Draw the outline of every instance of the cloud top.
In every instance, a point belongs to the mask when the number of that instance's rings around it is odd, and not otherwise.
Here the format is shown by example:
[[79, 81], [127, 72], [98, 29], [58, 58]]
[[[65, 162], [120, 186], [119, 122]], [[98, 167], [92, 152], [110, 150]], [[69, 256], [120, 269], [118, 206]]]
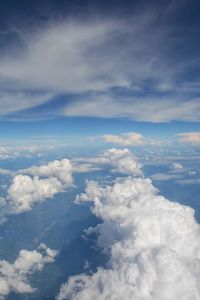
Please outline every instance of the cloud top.
[[92, 170], [96, 167], [103, 168], [107, 167], [107, 166], [111, 168], [111, 172], [115, 172], [123, 174], [130, 175], [138, 176], [142, 174], [141, 167], [142, 167], [130, 150], [125, 148], [126, 149], [120, 149], [113, 148], [106, 150], [101, 153], [96, 157], [92, 158], [85, 157], [75, 160], [75, 161], [79, 163], [80, 167], [86, 163], [87, 168]]
[[57, 298], [58, 300], [71, 299], [75, 300], [92, 299], [104, 300], [108, 299], [127, 300], [133, 299], [140, 300], [150, 300], [193, 299], [198, 300], [200, 296], [199, 280], [200, 276], [200, 226], [196, 223], [193, 209], [168, 200], [159, 194], [150, 179], [127, 177], [119, 180], [112, 185], [101, 186], [96, 182], [91, 181], [87, 183], [85, 193], [77, 196], [76, 203], [88, 201], [92, 203], [92, 212], [103, 221], [94, 228], [88, 228], [87, 234], [97, 232], [97, 245], [110, 255], [108, 269], [99, 268], [92, 276], [83, 274], [70, 277], [67, 283], [63, 285]]
[[129, 132], [131, 133], [125, 133], [121, 135], [104, 135], [103, 138], [106, 142], [117, 144], [125, 146], [130, 146], [139, 145], [143, 144], [144, 140], [143, 141], [143, 136], [139, 133], [133, 132]]
[[33, 166], [27, 169], [22, 170], [14, 177], [8, 190], [8, 195], [7, 197], [9, 205], [14, 213], [18, 213], [30, 210], [36, 203], [44, 201], [44, 199], [48, 198], [52, 198], [56, 193], [61, 192], [73, 186], [72, 165], [68, 159], [62, 159], [61, 161], [57, 160], [50, 162], [46, 165], [37, 166]]
[[29, 251], [27, 250], [21, 250], [18, 256], [14, 262], [10, 263], [4, 260], [0, 260], [0, 298], [3, 300], [12, 292], [23, 294], [28, 294], [33, 293], [35, 289], [30, 285], [28, 280], [30, 275], [37, 271], [41, 271], [46, 264], [54, 262], [54, 259], [58, 252], [49, 248], [45, 244], [41, 244], [38, 250]]
[[195, 144], [199, 144], [200, 142], [200, 132], [185, 132], [187, 133], [182, 133], [178, 134], [180, 142], [189, 143]]

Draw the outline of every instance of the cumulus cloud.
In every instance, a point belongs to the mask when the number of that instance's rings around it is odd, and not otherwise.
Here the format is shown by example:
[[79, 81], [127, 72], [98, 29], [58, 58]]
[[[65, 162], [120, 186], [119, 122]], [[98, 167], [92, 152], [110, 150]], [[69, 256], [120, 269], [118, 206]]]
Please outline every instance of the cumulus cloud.
[[171, 169], [178, 170], [182, 170], [183, 168], [182, 164], [177, 162], [173, 162], [171, 166]]
[[72, 165], [69, 159], [62, 159], [60, 160], [56, 160], [52, 161], [45, 165], [35, 166], [19, 171], [20, 172], [24, 174], [28, 174], [36, 176], [45, 177], [56, 177], [63, 184], [68, 186], [72, 185], [73, 180], [72, 175]]
[[19, 213], [26, 211], [31, 210], [35, 204], [42, 202], [48, 198], [52, 198], [57, 193], [62, 192], [73, 186], [73, 174], [76, 173], [96, 171], [106, 166], [110, 166], [112, 172], [116, 172], [124, 174], [141, 175], [141, 166], [131, 152], [127, 149], [118, 150], [114, 148], [105, 151], [98, 156], [93, 158], [83, 158], [71, 161], [67, 159], [56, 160], [52, 161], [45, 165], [34, 166], [14, 172], [2, 170], [2, 174], [8, 174], [13, 176], [10, 186], [8, 188], [7, 195], [3, 202], [5, 207], [5, 212], [3, 212], [3, 221], [6, 214]]
[[129, 146], [139, 145], [143, 144], [144, 140], [143, 141], [143, 136], [139, 133], [133, 132], [129, 132], [131, 133], [125, 133], [121, 135], [104, 135], [103, 138], [106, 142], [120, 144], [118, 145]]
[[49, 248], [44, 244], [41, 244], [37, 251], [35, 250], [31, 251], [25, 250], [20, 250], [19, 255], [13, 263], [11, 263], [5, 260], [0, 260], [0, 299], [4, 299], [12, 292], [23, 294], [28, 294], [32, 293], [36, 290], [30, 285], [28, 280], [30, 275], [37, 271], [41, 271], [46, 264], [54, 262], [54, 259], [58, 252]]
[[16, 175], [13, 180], [8, 190], [8, 202], [11, 207], [11, 211], [17, 212], [21, 212], [29, 210], [33, 207], [36, 203], [44, 201], [44, 199], [53, 197], [57, 193], [63, 191], [63, 187], [60, 181], [56, 177], [52, 177], [44, 179], [41, 179], [37, 176], [32, 177], [25, 175]]
[[49, 198], [51, 198], [57, 193], [65, 191], [71, 187], [73, 187], [73, 175], [76, 173], [95, 171], [108, 166], [111, 168], [111, 172], [115, 172], [125, 174], [137, 175], [138, 176], [142, 174], [140, 165], [132, 153], [127, 149], [118, 150], [114, 148], [105, 151], [96, 157], [76, 159], [70, 161], [69, 159], [54, 160], [44, 165], [33, 166], [26, 169], [22, 169], [14, 172], [0, 169], [1, 174], [7, 174], [11, 176], [11, 182], [7, 190], [7, 194], [4, 199], [3, 197], [1, 202], [3, 209], [1, 213], [1, 221], [4, 221], [6, 216], [12, 214], [16, 214], [30, 210], [38, 203], [42, 202]]
[[124, 174], [137, 175], [141, 175], [142, 173], [141, 169], [141, 165], [137, 160], [130, 150], [126, 149], [119, 149], [111, 148], [113, 149], [106, 150], [101, 153], [101, 154], [94, 158], [86, 158], [88, 157], [77, 159], [76, 162], [79, 162], [80, 166], [82, 161], [84, 164], [86, 161], [88, 168], [100, 167], [101, 168], [106, 166], [110, 166], [112, 172], [118, 172]]
[[9, 157], [7, 151], [5, 147], [0, 147], [0, 160], [3, 160], [8, 158]]
[[[12, 146], [0, 147], [0, 160], [13, 160], [19, 157], [30, 158], [34, 157], [32, 156], [37, 156], [39, 157], [43, 155], [47, 152], [47, 148], [46, 146], [42, 146], [31, 145], [27, 146]], [[53, 147], [48, 146], [48, 151], [49, 151], [53, 150]]]
[[105, 151], [98, 156], [93, 158], [83, 158], [79, 160], [71, 161], [67, 159], [55, 160], [43, 165], [34, 166], [14, 172], [10, 172], [2, 169], [3, 174], [8, 174], [12, 176], [11, 183], [7, 191], [7, 195], [2, 203], [4, 203], [5, 209], [3, 216], [15, 213], [20, 213], [26, 211], [31, 210], [35, 204], [42, 202], [49, 198], [51, 198], [57, 193], [62, 192], [73, 186], [73, 173], [89, 172], [100, 169], [107, 166], [111, 167], [111, 171], [124, 174], [130, 174], [136, 176], [142, 175], [141, 166], [131, 152], [127, 149], [118, 150], [114, 148]]
[[[8, 194], [7, 198], [11, 211], [17, 213], [29, 210], [37, 203], [43, 201], [47, 198], [53, 197], [56, 193], [64, 191], [68, 188], [73, 186], [72, 165], [68, 159], [62, 159], [61, 161], [57, 160], [50, 162], [46, 165], [37, 166], [33, 166], [27, 169], [21, 170], [19, 172], [12, 180], [10, 187], [8, 189]], [[28, 175], [27, 174], [33, 175], [32, 177]]]
[[195, 144], [199, 144], [200, 142], [200, 132], [185, 132], [187, 133], [182, 133], [178, 134], [180, 142], [189, 143]]
[[87, 234], [96, 232], [98, 246], [111, 256], [107, 269], [100, 268], [91, 275], [82, 274], [70, 277], [67, 283], [62, 285], [57, 300], [71, 299], [76, 300], [105, 299], [128, 300], [132, 299], [143, 300], [162, 300], [181, 299], [186, 300], [190, 299], [199, 300], [200, 296], [199, 280], [200, 276], [200, 226], [196, 223], [193, 209], [168, 200], [160, 195], [149, 179], [128, 177], [119, 180], [112, 185], [102, 186], [95, 182], [91, 181], [87, 183], [85, 192], [77, 197], [76, 202], [81, 203], [87, 201], [92, 202], [92, 211], [97, 217], [102, 219], [102, 223], [93, 228], [88, 229]]

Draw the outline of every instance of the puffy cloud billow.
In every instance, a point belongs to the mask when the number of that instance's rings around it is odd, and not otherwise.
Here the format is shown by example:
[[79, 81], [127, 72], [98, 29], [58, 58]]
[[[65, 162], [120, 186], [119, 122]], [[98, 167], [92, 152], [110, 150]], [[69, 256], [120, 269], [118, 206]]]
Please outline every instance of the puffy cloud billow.
[[41, 180], [38, 176], [31, 177], [26, 175], [18, 175], [14, 177], [11, 185], [8, 190], [8, 197], [9, 205], [11, 205], [14, 212], [20, 212], [30, 210], [35, 203], [44, 201], [44, 199], [53, 197], [57, 193], [63, 190], [61, 182], [55, 177], [46, 178]]
[[193, 209], [189, 207], [170, 201], [158, 194], [150, 179], [129, 177], [120, 179], [112, 185], [102, 186], [92, 181], [88, 182], [85, 192], [77, 197], [76, 202], [79, 203], [89, 201], [93, 203], [92, 212], [103, 221], [94, 228], [89, 228], [87, 233], [96, 232], [97, 236], [97, 244], [111, 256], [107, 268], [98, 268], [97, 272], [90, 275], [81, 274], [69, 278], [68, 282], [62, 286], [57, 299], [90, 300], [96, 299], [101, 300], [173, 300], [200, 300], [200, 288], [199, 284], [200, 272], [200, 226], [196, 223]]
[[25, 211], [30, 210], [34, 204], [44, 201], [44, 199], [53, 197], [56, 193], [61, 192], [69, 188], [73, 185], [72, 166], [70, 161], [67, 159], [62, 159], [61, 161], [57, 160], [50, 162], [46, 165], [37, 166], [33, 166], [27, 169], [22, 170], [14, 177], [10, 186], [8, 190], [8, 194], [7, 199], [12, 212], [17, 213]]
[[65, 185], [69, 186], [71, 185], [73, 181], [72, 174], [72, 167], [71, 163], [69, 159], [62, 159], [60, 160], [56, 160], [52, 161], [45, 165], [35, 166], [22, 170], [22, 173], [28, 174], [36, 176], [45, 177], [55, 177]]
[[137, 161], [133, 154], [127, 149], [118, 150], [113, 148], [105, 151], [98, 156], [93, 158], [86, 158], [71, 160], [67, 159], [55, 160], [43, 165], [34, 166], [14, 172], [11, 172], [3, 169], [2, 172], [8, 174], [13, 177], [7, 191], [7, 196], [1, 200], [4, 209], [1, 213], [1, 221], [4, 221], [6, 216], [12, 214], [16, 214], [30, 210], [34, 207], [35, 204], [40, 203], [49, 198], [52, 198], [57, 193], [65, 191], [74, 186], [73, 181], [73, 176], [75, 173], [88, 172], [101, 169], [101, 168], [110, 167], [111, 171], [124, 174], [130, 174], [135, 176], [141, 175], [141, 166]]
[[110, 167], [112, 172], [123, 173], [121, 174], [132, 175], [137, 176], [142, 174], [141, 167], [141, 165], [137, 160], [130, 150], [126, 149], [117, 149], [113, 148], [104, 151], [96, 157], [94, 158], [87, 158], [87, 157], [75, 160], [79, 163], [79, 166], [81, 166], [81, 163], [87, 163], [88, 169], [88, 171], [90, 167], [92, 171], [95, 167], [103, 168], [101, 167]]
[[0, 299], [4, 300], [3, 299], [12, 292], [26, 294], [34, 293], [35, 289], [29, 284], [28, 279], [30, 275], [37, 271], [41, 271], [46, 264], [54, 262], [54, 259], [58, 252], [49, 248], [44, 244], [41, 244], [38, 250], [29, 251], [27, 250], [21, 250], [18, 256], [15, 261], [11, 263], [5, 260], [0, 260]]

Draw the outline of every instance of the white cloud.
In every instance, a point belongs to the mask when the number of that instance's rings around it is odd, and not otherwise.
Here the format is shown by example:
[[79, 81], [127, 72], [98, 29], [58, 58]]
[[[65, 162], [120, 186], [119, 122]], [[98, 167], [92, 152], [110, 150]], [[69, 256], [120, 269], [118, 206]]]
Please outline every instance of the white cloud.
[[[124, 78], [120, 79], [120, 75], [114, 75], [113, 64], [109, 63], [103, 64], [99, 63], [105, 59], [107, 44], [108, 41], [117, 35], [117, 30], [122, 32], [127, 29], [116, 22], [105, 21], [105, 22], [76, 22], [67, 21], [62, 23], [53, 24], [46, 26], [41, 30], [36, 30], [33, 34], [27, 33], [25, 38], [26, 44], [22, 52], [15, 55], [14, 58], [9, 56], [5, 57], [1, 57], [0, 66], [0, 75], [9, 86], [11, 80], [16, 88], [20, 88], [41, 89], [62, 92], [84, 92], [88, 90], [104, 90], [110, 86], [123, 84]], [[107, 53], [109, 58], [111, 53]]]
[[129, 146], [140, 145], [144, 143], [144, 137], [139, 133], [133, 132], [129, 132], [131, 133], [125, 133], [121, 135], [104, 135], [103, 138], [106, 142], [120, 144], [118, 145]]
[[188, 174], [192, 176], [195, 175], [196, 175], [196, 171], [192, 170], [190, 170], [189, 169]]
[[187, 132], [185, 133], [181, 133], [176, 136], [179, 136], [180, 138], [180, 142], [189, 143], [195, 144], [199, 144], [200, 142], [200, 132]]
[[[37, 166], [33, 166], [27, 169], [21, 170], [18, 173], [13, 179], [11, 184], [8, 190], [8, 197], [7, 195], [8, 204], [10, 207], [11, 212], [18, 213], [29, 210], [37, 203], [43, 201], [47, 198], [52, 198], [56, 193], [64, 191], [68, 188], [73, 186], [72, 167], [71, 162], [67, 159], [62, 159], [61, 161], [57, 160], [50, 162], [46, 165]], [[23, 174], [29, 174], [34, 177], [29, 176]]]
[[169, 174], [163, 173], [157, 173], [150, 176], [150, 178], [154, 181], [162, 181], [181, 179], [183, 178], [183, 175], [178, 174], [174, 174], [170, 173]]
[[93, 202], [92, 212], [103, 221], [94, 228], [89, 228], [87, 233], [96, 232], [98, 245], [111, 256], [107, 269], [100, 268], [93, 274], [88, 276], [84, 274], [70, 277], [67, 283], [62, 285], [57, 300], [71, 299], [75, 300], [92, 299], [103, 300], [107, 299], [126, 300], [132, 299], [139, 300], [161, 300], [181, 299], [186, 300], [190, 299], [199, 300], [200, 296], [199, 280], [200, 276], [200, 226], [196, 223], [193, 209], [189, 207], [170, 201], [159, 195], [149, 179], [127, 177], [112, 185], [102, 186], [95, 182], [88, 182], [85, 192], [76, 198], [77, 203], [88, 201]]
[[173, 162], [171, 166], [171, 169], [178, 170], [182, 170], [183, 168], [182, 164], [177, 162]]
[[89, 168], [94, 169], [95, 167], [99, 167], [101, 168], [106, 166], [110, 166], [112, 172], [118, 172], [124, 174], [137, 175], [141, 175], [142, 173], [141, 169], [141, 165], [137, 160], [133, 154], [127, 149], [119, 149], [111, 148], [113, 149], [106, 150], [101, 153], [101, 154], [94, 158], [89, 158], [85, 157], [78, 159], [75, 160], [76, 163], [77, 161], [81, 167], [81, 163], [87, 163], [88, 169], [89, 171]]
[[[83, 158], [79, 160], [71, 161], [67, 159], [56, 160], [52, 161], [45, 165], [35, 166], [25, 169], [23, 169], [13, 173], [8, 171], [4, 171], [2, 172], [13, 176], [10, 186], [8, 188], [7, 195], [3, 202], [7, 208], [6, 210], [6, 214], [19, 213], [26, 211], [31, 210], [35, 204], [45, 201], [48, 198], [52, 198], [57, 193], [62, 192], [73, 186], [73, 173], [87, 172], [101, 169], [103, 167], [110, 166], [112, 172], [118, 172], [123, 174], [140, 175], [142, 174], [141, 167], [133, 155], [128, 149], [119, 150], [112, 148], [114, 149], [107, 150], [95, 158]], [[3, 212], [3, 221], [5, 216]]]
[[54, 149], [53, 148], [52, 146], [42, 146], [31, 145], [27, 146], [7, 146], [5, 147], [1, 146], [0, 149], [0, 160], [13, 160], [19, 157], [32, 158], [33, 156], [37, 156], [39, 157], [43, 155], [44, 155], [45, 152], [46, 154], [48, 149], [48, 152]]
[[1, 216], [2, 221], [4, 221], [7, 215], [19, 213], [30, 210], [38, 203], [42, 202], [49, 198], [51, 198], [57, 193], [62, 192], [73, 186], [73, 174], [75, 173], [96, 171], [106, 166], [110, 166], [112, 172], [116, 172], [124, 174], [138, 175], [142, 175], [141, 166], [137, 161], [132, 153], [128, 149], [118, 150], [113, 148], [105, 151], [95, 158], [86, 158], [76, 159], [71, 161], [67, 159], [56, 160], [52, 161], [45, 165], [34, 166], [14, 172], [0, 169], [3, 174], [7, 174], [13, 177], [7, 191], [7, 197], [3, 198], [2, 205], [4, 209]]
[[1, 197], [0, 198], [0, 208], [6, 205], [6, 202], [5, 198]]
[[62, 159], [60, 160], [56, 160], [52, 161], [45, 165], [35, 166], [25, 169], [19, 171], [20, 173], [43, 177], [56, 177], [62, 184], [67, 186], [71, 186], [73, 182], [72, 173], [72, 165], [69, 159]]
[[11, 211], [18, 213], [25, 211], [30, 210], [35, 203], [41, 202], [45, 200], [45, 198], [49, 198], [53, 197], [57, 193], [63, 191], [63, 187], [60, 181], [56, 177], [52, 177], [44, 179], [40, 179], [39, 177], [35, 176], [32, 178], [26, 175], [16, 175], [13, 180], [8, 190], [8, 202], [11, 207]]
[[177, 183], [181, 185], [187, 185], [190, 184], [188, 185], [192, 184], [199, 185], [200, 183], [200, 178], [195, 178], [197, 179], [180, 179], [176, 180], [176, 184]]
[[7, 151], [5, 147], [0, 147], [0, 160], [3, 160], [8, 158], [8, 156]]
[[0, 175], [13, 175], [15, 172], [14, 171], [1, 168], [0, 169]]
[[67, 116], [89, 116], [105, 118], [127, 118], [132, 120], [152, 122], [156, 123], [163, 122], [169, 122], [173, 120], [185, 121], [190, 122], [194, 121], [198, 122], [200, 118], [200, 103], [199, 99], [189, 99], [183, 100], [183, 96], [179, 96], [175, 97], [169, 96], [168, 97], [160, 95], [158, 99], [156, 97], [146, 96], [141, 99], [135, 96], [129, 97], [124, 96], [120, 99], [117, 97], [110, 95], [99, 95], [97, 94], [93, 96], [89, 96], [83, 100], [79, 101], [72, 102], [67, 104], [64, 110], [64, 114]]
[[29, 251], [27, 250], [20, 250], [19, 255], [13, 263], [10, 263], [4, 260], [0, 260], [0, 299], [4, 300], [3, 299], [12, 292], [26, 294], [33, 293], [35, 289], [31, 287], [28, 281], [29, 276], [35, 272], [43, 269], [46, 264], [54, 262], [54, 259], [58, 252], [47, 247], [45, 244], [41, 244], [38, 250]]
[[0, 116], [3, 116], [18, 111], [35, 107], [39, 105], [43, 104], [48, 101], [53, 97], [53, 93], [33, 93], [25, 91], [3, 91], [3, 89], [0, 93]]
[[[26, 211], [31, 210], [35, 204], [45, 201], [47, 198], [51, 198], [57, 193], [65, 191], [71, 187], [73, 187], [73, 173], [88, 172], [99, 169], [100, 168], [93, 164], [85, 162], [80, 163], [78, 162], [72, 162], [68, 159], [57, 160], [51, 161], [45, 165], [33, 166], [29, 168], [16, 171], [12, 171], [0, 169], [0, 173], [4, 175], [10, 175], [12, 178], [11, 182], [7, 190], [7, 196], [4, 198], [2, 198], [1, 205], [4, 209], [1, 214], [1, 222], [5, 221], [7, 216], [14, 213], [14, 214], [19, 213]], [[37, 149], [31, 147], [28, 151], [37, 151]], [[19, 149], [19, 153], [24, 150], [24, 149]], [[14, 152], [10, 151], [9, 155]]]

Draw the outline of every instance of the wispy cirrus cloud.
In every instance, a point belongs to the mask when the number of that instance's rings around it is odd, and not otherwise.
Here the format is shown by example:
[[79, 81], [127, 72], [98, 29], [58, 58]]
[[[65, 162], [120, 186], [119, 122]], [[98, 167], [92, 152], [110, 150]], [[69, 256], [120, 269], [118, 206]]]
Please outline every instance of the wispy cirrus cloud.
[[[158, 14], [153, 11], [143, 11], [139, 13], [134, 12], [132, 18], [124, 19], [117, 19], [113, 17], [107, 20], [102, 18], [98, 19], [91, 18], [86, 21], [68, 19], [56, 22], [50, 22], [42, 28], [38, 27], [31, 30], [16, 31], [21, 39], [21, 49], [10, 48], [0, 54], [0, 85], [2, 89], [0, 99], [10, 99], [7, 104], [6, 100], [0, 101], [0, 109], [2, 104], [2, 115], [6, 115], [14, 112], [32, 108], [36, 106], [47, 102], [54, 97], [53, 105], [48, 107], [48, 113], [52, 111], [51, 116], [83, 116], [115, 118], [127, 118], [138, 121], [161, 122], [166, 122], [174, 120], [185, 121], [199, 121], [199, 99], [196, 95], [199, 90], [198, 77], [191, 79], [187, 74], [187, 66], [195, 70], [199, 62], [197, 57], [193, 54], [192, 59], [177, 56], [177, 44], [187, 48], [185, 41], [190, 35], [182, 37], [179, 33], [179, 28], [175, 28], [165, 21], [162, 25], [156, 26], [160, 21]], [[17, 98], [13, 100], [13, 90]], [[62, 93], [62, 101], [58, 100]], [[32, 91], [29, 96], [26, 91]]]
[[104, 118], [127, 118], [131, 120], [152, 122], [157, 123], [164, 122], [177, 121], [198, 122], [200, 118], [200, 98], [189, 99], [185, 99], [185, 95], [172, 95], [168, 96], [164, 95], [158, 95], [154, 97], [150, 95], [146, 95], [138, 97], [134, 95], [126, 97], [127, 96], [111, 95], [100, 95], [96, 94], [94, 95], [90, 95], [83, 100], [71, 102], [66, 105], [64, 109], [64, 115], [69, 116], [83, 116], [88, 117], [90, 116]]
[[52, 97], [53, 99], [53, 93], [45, 92], [36, 92], [15, 90], [4, 90], [2, 89], [0, 93], [0, 116], [3, 116], [7, 114], [11, 114], [17, 111], [23, 110], [35, 107], [45, 103], [51, 99]]

